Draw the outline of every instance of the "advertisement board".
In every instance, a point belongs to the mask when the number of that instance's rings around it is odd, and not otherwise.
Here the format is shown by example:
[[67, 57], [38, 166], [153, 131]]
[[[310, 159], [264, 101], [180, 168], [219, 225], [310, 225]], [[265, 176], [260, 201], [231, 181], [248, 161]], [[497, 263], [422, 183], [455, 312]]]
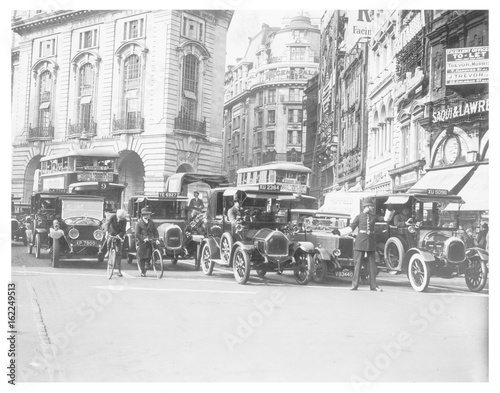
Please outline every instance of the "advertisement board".
[[446, 49], [446, 80], [446, 86], [455, 85], [474, 84], [489, 83], [489, 46], [481, 46], [479, 47], [470, 47]]

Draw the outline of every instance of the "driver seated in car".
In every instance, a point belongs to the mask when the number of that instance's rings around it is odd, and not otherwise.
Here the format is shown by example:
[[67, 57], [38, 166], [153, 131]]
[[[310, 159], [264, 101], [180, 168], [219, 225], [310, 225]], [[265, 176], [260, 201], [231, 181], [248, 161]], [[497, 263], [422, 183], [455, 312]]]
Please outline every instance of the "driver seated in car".
[[235, 198], [233, 206], [229, 209], [227, 213], [228, 219], [232, 224], [236, 224], [240, 215], [240, 202], [237, 198], [236, 200]]

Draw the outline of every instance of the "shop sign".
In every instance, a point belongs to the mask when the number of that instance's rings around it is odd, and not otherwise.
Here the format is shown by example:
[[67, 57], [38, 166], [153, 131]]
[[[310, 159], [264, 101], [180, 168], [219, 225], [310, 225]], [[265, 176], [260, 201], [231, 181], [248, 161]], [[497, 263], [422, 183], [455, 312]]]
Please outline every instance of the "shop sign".
[[400, 175], [400, 184], [408, 183], [409, 182], [413, 182], [417, 180], [417, 173], [414, 171]]
[[459, 117], [469, 115], [473, 115], [478, 113], [489, 112], [489, 98], [484, 100], [479, 100], [468, 102], [462, 102], [457, 105], [447, 107], [444, 109], [432, 112], [432, 123], [442, 122]]
[[489, 82], [489, 46], [481, 46], [479, 47], [473, 47], [446, 49], [446, 85], [480, 84]]
[[350, 10], [346, 11], [348, 18], [348, 34], [346, 34], [346, 51], [348, 51], [355, 46], [359, 39], [366, 37], [371, 38], [373, 29], [372, 30], [373, 24], [374, 10]]

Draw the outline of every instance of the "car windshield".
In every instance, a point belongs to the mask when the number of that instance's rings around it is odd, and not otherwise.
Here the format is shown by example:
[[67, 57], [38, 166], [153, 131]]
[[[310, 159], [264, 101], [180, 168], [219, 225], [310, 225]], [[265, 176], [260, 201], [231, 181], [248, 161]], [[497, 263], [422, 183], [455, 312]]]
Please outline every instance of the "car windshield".
[[333, 218], [326, 218], [308, 217], [304, 219], [304, 226], [309, 229], [326, 230], [336, 229], [343, 228], [347, 225], [347, 220], [343, 219]]
[[172, 218], [179, 219], [183, 218], [183, 210], [186, 206], [186, 202], [174, 201], [156, 201], [148, 200], [148, 206], [152, 213], [152, 218], [155, 219]]
[[103, 200], [80, 200], [76, 199], [74, 200], [62, 200], [62, 206], [61, 217], [63, 220], [68, 218], [77, 217], [84, 217], [102, 220], [104, 216], [103, 207]]

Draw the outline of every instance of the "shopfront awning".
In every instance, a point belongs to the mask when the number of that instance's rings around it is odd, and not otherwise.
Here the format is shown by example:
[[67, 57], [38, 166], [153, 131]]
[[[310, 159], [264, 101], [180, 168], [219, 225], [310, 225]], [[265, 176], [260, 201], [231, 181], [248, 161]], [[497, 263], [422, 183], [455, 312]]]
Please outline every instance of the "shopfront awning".
[[[489, 211], [489, 165], [480, 165], [473, 174], [470, 179], [458, 194], [465, 202], [460, 208], [461, 211]], [[446, 207], [446, 210], [458, 210], [458, 206], [451, 204]]]
[[446, 189], [449, 193], [453, 194], [454, 188], [473, 170], [474, 166], [464, 166], [462, 167], [453, 167], [436, 170], [430, 170], [416, 183], [409, 189], [408, 193], [426, 193], [428, 189]]

